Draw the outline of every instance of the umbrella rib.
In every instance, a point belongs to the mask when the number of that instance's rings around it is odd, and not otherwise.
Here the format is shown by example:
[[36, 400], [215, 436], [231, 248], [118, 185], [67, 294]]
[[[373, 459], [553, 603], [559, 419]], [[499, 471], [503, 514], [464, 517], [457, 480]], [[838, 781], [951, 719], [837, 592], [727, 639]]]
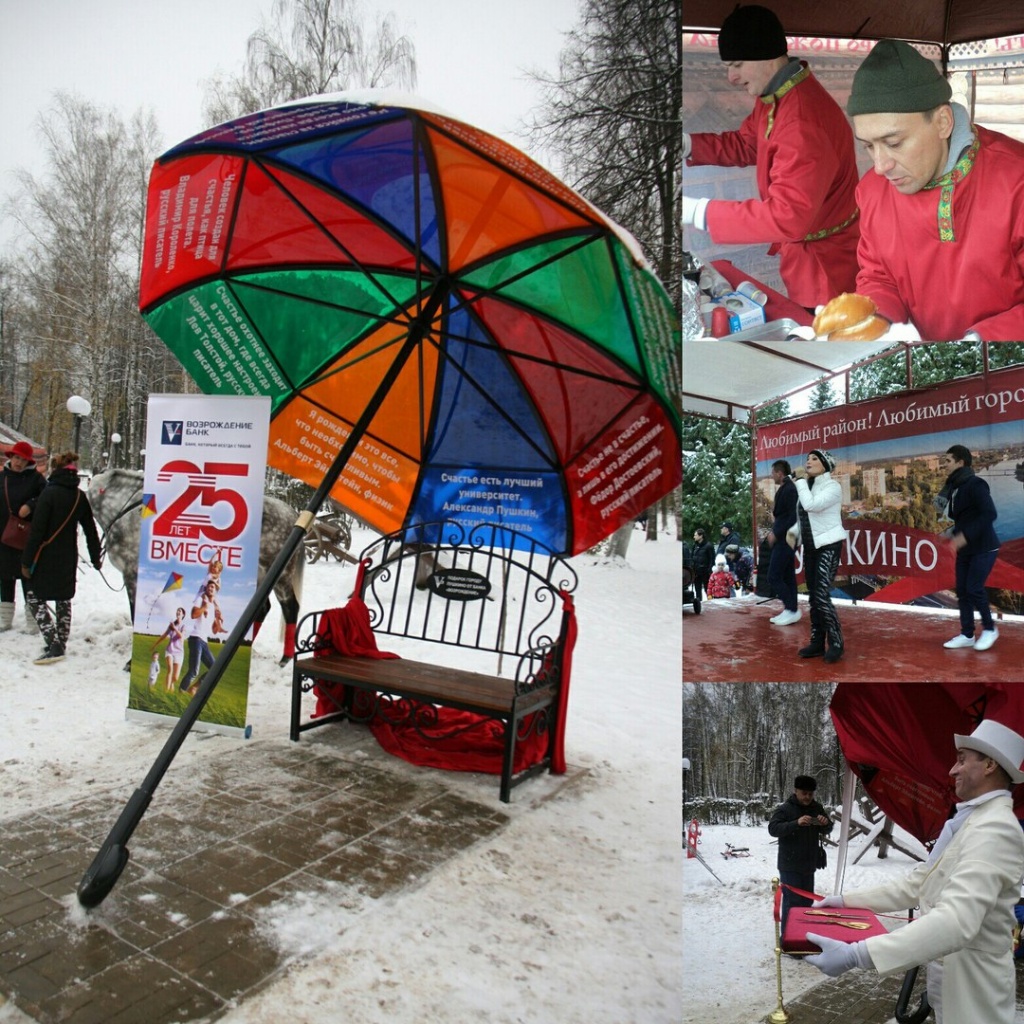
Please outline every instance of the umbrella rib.
[[[545, 236], [545, 240], [579, 237], [579, 242], [548, 256], [502, 282], [499, 288], [504, 288], [596, 242], [602, 241], [605, 236], [600, 232], [592, 230], [582, 233], [578, 230], [570, 230], [559, 233], [553, 232]], [[471, 265], [461, 268], [459, 275], [461, 281], [476, 270], [487, 266], [514, 253], [535, 247], [539, 241], [534, 238], [506, 247], [497, 254], [493, 253]], [[497, 294], [500, 290], [480, 285], [471, 285], [481, 292]]]
[[[300, 174], [296, 169], [285, 163], [263, 157], [253, 157], [250, 159], [264, 170], [277, 186], [298, 208], [302, 210], [327, 240], [341, 251], [356, 269], [361, 271], [388, 300], [397, 306], [399, 302], [375, 276], [366, 264], [359, 260], [351, 250], [339, 239], [335, 237], [286, 185], [271, 173], [271, 169], [287, 170], [289, 174]], [[347, 206], [358, 211], [401, 245], [407, 245], [407, 241], [364, 206], [346, 195], [344, 201]], [[411, 254], [416, 264], [416, 274], [418, 289], [422, 290], [422, 253], [418, 245]], [[301, 176], [313, 186], [328, 196], [332, 195], [319, 180], [305, 174]]]
[[[298, 294], [269, 284], [247, 280], [236, 275], [219, 278], [243, 286], [292, 299], [296, 299], [318, 306], [365, 317], [370, 315], [379, 321], [406, 326], [411, 322], [404, 310], [406, 305], [399, 300], [392, 300], [397, 310], [401, 309], [402, 313], [389, 314], [385, 312], [377, 313], [369, 313], [366, 309], [335, 302], [309, 295]], [[303, 270], [321, 269], [303, 265]], [[257, 269], [253, 270], [247, 269], [245, 273], [261, 272]], [[280, 268], [270, 268], [275, 270]]]
[[480, 159], [546, 197], [564, 208], [570, 209], [580, 217], [601, 228], [607, 227], [590, 204], [583, 200], [586, 205], [586, 209], [566, 201], [565, 196], [553, 191], [534, 177], [528, 177], [517, 170], [513, 165], [497, 159], [487, 152], [450, 130], [442, 123], [438, 122], [435, 118], [430, 118], [431, 129], [436, 131], [462, 147], [471, 151]]

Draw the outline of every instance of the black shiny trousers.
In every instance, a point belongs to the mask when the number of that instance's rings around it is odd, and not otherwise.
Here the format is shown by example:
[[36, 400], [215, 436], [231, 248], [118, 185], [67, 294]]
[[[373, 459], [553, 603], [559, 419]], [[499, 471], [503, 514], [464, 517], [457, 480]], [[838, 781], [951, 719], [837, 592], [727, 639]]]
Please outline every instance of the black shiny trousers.
[[811, 633], [811, 645], [824, 647], [827, 638], [829, 648], [843, 650], [844, 644], [841, 626], [830, 594], [838, 569], [843, 543], [837, 542], [817, 549], [805, 544], [803, 550], [803, 564], [810, 605]]

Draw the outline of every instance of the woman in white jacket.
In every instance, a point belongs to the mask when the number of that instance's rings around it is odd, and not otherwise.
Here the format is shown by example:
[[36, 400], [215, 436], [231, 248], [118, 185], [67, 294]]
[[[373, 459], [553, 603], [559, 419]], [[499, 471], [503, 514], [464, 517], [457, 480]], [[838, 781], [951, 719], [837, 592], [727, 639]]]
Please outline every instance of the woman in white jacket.
[[833, 455], [821, 449], [815, 449], [807, 456], [806, 477], [795, 481], [798, 495], [797, 522], [786, 535], [792, 547], [803, 542], [803, 566], [810, 604], [811, 637], [809, 645], [799, 650], [799, 656], [806, 658], [823, 656], [826, 662], [838, 662], [844, 651], [844, 641], [838, 617], [830, 596], [847, 533], [841, 521], [841, 486], [830, 476], [836, 465]]

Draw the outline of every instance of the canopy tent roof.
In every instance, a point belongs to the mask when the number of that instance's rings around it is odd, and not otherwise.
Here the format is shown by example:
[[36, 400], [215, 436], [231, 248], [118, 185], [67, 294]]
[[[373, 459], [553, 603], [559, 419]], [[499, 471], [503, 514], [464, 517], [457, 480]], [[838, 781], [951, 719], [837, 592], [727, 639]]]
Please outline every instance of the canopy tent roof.
[[822, 377], [834, 375], [857, 363], [889, 350], [896, 351], [904, 347], [905, 343], [884, 342], [739, 342], [698, 340], [683, 343], [683, 414], [702, 415], [747, 422], [751, 410], [769, 401], [786, 396], [813, 384]]
[[[899, 4], [886, 0], [859, 0], [851, 4], [827, 4], [809, 3], [805, 0], [774, 0], [768, 5], [776, 13], [789, 36], [807, 35], [841, 38], [895, 38], [934, 43], [948, 49], [949, 45], [1018, 34], [1024, 27], [1024, 9], [1018, 0], [903, 0]], [[724, 19], [736, 7], [736, 0], [686, 0], [683, 24], [688, 28], [718, 30]]]
[[33, 450], [34, 459], [45, 471], [46, 452], [45, 448], [30, 438], [4, 423], [0, 422], [0, 465], [6, 462], [6, 451], [17, 442], [24, 441], [30, 444]]

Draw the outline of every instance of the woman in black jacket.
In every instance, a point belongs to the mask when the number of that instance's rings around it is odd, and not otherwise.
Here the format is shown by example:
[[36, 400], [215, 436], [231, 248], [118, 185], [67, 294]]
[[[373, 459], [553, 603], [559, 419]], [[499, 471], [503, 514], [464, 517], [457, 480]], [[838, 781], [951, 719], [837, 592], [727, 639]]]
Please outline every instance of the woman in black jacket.
[[[9, 517], [13, 514], [25, 519], [31, 519], [37, 499], [47, 483], [45, 477], [39, 472], [33, 459], [33, 448], [28, 442], [19, 441], [6, 452], [8, 461], [0, 474], [0, 529], [7, 524]], [[22, 550], [0, 542], [0, 632], [12, 629], [15, 607], [16, 582], [21, 578], [23, 594], [27, 597], [26, 583], [21, 574]]]
[[[64, 658], [71, 623], [71, 602], [76, 590], [78, 554], [78, 525], [84, 531], [92, 564], [97, 570], [102, 566], [101, 546], [91, 507], [85, 493], [80, 489], [77, 468], [78, 454], [70, 452], [52, 457], [50, 477], [36, 504], [29, 541], [22, 556], [22, 572], [27, 582], [27, 600], [46, 643], [46, 650], [34, 664], [48, 664]], [[56, 604], [56, 623], [46, 603], [53, 599]]]

